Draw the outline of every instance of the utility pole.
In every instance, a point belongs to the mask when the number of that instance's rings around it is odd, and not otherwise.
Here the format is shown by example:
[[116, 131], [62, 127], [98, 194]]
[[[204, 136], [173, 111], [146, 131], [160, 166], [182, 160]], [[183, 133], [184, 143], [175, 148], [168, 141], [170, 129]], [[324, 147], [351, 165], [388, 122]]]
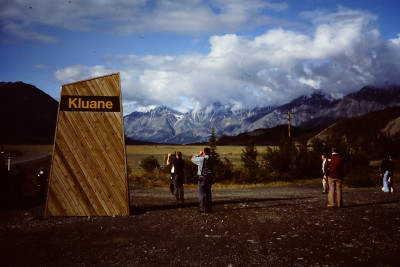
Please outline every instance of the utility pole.
[[291, 128], [290, 130], [291, 122], [291, 117], [294, 112], [290, 111], [286, 112], [283, 114], [287, 114], [288, 126], [288, 138], [292, 137], [291, 136]]

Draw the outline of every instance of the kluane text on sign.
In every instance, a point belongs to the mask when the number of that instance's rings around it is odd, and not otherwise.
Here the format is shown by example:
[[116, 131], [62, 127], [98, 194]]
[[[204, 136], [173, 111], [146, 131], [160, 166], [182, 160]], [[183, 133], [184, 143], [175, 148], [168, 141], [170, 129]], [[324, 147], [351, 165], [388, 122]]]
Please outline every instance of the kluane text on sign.
[[118, 96], [78, 96], [62, 95], [60, 103], [60, 111], [86, 111], [107, 112], [120, 112], [120, 102]]

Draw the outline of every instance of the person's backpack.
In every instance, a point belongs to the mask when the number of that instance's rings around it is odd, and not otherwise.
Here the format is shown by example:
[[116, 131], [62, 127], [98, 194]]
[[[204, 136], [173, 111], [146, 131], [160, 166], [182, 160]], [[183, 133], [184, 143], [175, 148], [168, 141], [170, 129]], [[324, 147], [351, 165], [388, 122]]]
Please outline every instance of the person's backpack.
[[202, 173], [200, 173], [204, 176], [211, 176], [213, 172], [213, 162], [211, 158], [212, 157], [208, 157], [208, 159], [206, 158], [204, 158], [202, 170]]

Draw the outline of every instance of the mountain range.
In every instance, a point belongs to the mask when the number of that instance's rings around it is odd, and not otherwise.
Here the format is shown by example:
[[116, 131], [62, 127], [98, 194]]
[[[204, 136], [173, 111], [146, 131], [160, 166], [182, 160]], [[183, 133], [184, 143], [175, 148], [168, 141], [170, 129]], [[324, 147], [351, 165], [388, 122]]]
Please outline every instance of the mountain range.
[[[161, 143], [183, 144], [207, 142], [213, 128], [223, 144], [237, 143], [242, 145], [248, 136], [267, 136], [272, 139], [261, 144], [271, 144], [277, 141], [276, 135], [287, 129], [281, 125], [287, 125], [288, 121], [287, 112], [291, 112], [291, 122], [293, 135], [305, 134], [309, 135], [316, 134], [336, 122], [396, 106], [400, 106], [400, 86], [393, 86], [386, 89], [367, 87], [336, 100], [330, 98], [320, 92], [314, 91], [310, 96], [302, 96], [286, 104], [279, 106], [269, 106], [250, 109], [234, 110], [230, 107], [215, 103], [200, 110], [183, 113], [161, 106], [147, 112], [134, 112], [123, 117], [127, 144], [138, 144]], [[0, 82], [0, 126], [0, 145], [20, 143], [44, 143], [51, 144], [53, 141], [57, 116], [58, 102], [34, 86], [20, 82], [12, 83]], [[392, 129], [389, 124], [388, 132]]]
[[400, 86], [393, 86], [385, 89], [370, 87], [365, 87], [358, 91], [347, 95], [340, 99], [331, 99], [319, 91], [315, 91], [309, 96], [302, 96], [293, 100], [289, 103], [279, 106], [269, 106], [261, 108], [233, 110], [228, 106], [224, 106], [219, 103], [215, 103], [200, 110], [183, 113], [161, 106], [147, 112], [134, 112], [124, 117], [125, 131], [126, 136], [133, 139], [162, 143], [184, 144], [208, 141], [212, 129], [214, 129], [217, 136], [235, 136], [260, 129], [271, 128], [288, 123], [288, 111], [291, 116], [291, 125], [304, 129], [323, 129], [339, 121], [395, 106], [400, 106]]

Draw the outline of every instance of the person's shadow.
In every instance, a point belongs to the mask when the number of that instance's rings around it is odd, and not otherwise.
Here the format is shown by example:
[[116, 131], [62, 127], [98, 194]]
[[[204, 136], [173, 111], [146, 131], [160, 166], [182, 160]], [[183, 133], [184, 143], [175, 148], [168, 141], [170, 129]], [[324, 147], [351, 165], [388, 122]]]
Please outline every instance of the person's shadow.
[[343, 206], [343, 208], [361, 207], [373, 206], [380, 205], [391, 204], [400, 203], [400, 200], [391, 200], [389, 201], [373, 202], [364, 203], [358, 204], [351, 204]]
[[[161, 210], [170, 210], [180, 208], [198, 207], [199, 203], [197, 202], [187, 202], [187, 203], [176, 205], [172, 204], [162, 205], [137, 206], [133, 205], [130, 206], [130, 215], [136, 215], [143, 214], [150, 211]], [[301, 197], [297, 198], [242, 198], [230, 200], [216, 200], [212, 202], [213, 207], [214, 206], [244, 203], [269, 202], [277, 201], [294, 200], [306, 199], [312, 197]], [[245, 206], [243, 207], [228, 209], [223, 210], [225, 211], [230, 210], [245, 209], [256, 208], [254, 207], [249, 207]], [[297, 205], [293, 203], [291, 204], [282, 204], [270, 206], [271, 207], [282, 206]]]

